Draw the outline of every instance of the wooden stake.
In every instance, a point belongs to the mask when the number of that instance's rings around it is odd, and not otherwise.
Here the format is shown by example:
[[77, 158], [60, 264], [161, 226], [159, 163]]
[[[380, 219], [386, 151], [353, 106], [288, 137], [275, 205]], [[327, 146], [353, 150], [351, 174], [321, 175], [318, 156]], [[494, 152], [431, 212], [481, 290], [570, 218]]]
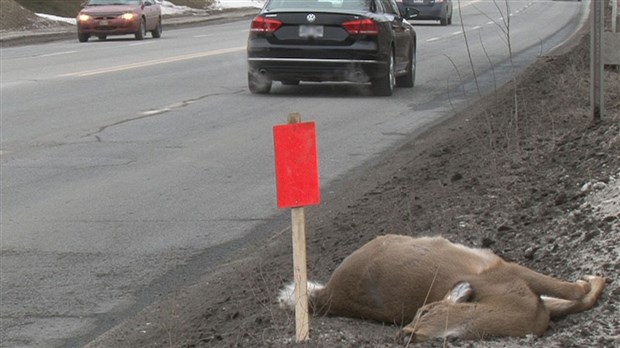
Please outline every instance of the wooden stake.
[[287, 119], [287, 123], [289, 124], [300, 123], [301, 121], [301, 114], [299, 113], [289, 113]]
[[[292, 229], [292, 240], [294, 268], [295, 294], [296, 305], [295, 309], [296, 337], [296, 342], [304, 341], [309, 338], [309, 318], [307, 288], [307, 271], [306, 248], [305, 221], [304, 207], [297, 207], [291, 209]], [[289, 124], [297, 123], [301, 123], [301, 115], [298, 113], [289, 113], [287, 120]]]
[[590, 37], [591, 42], [590, 49], [590, 73], [591, 77], [590, 100], [592, 116], [595, 121], [599, 121], [603, 118], [605, 113], [604, 106], [604, 65], [602, 60], [603, 50], [604, 17], [605, 0], [591, 0], [592, 18], [592, 23]]
[[291, 209], [292, 225], [292, 239], [293, 247], [294, 269], [295, 290], [296, 302], [295, 312], [296, 328], [296, 341], [298, 342], [307, 340], [309, 337], [309, 313], [308, 308], [306, 256], [305, 214], [303, 206]]

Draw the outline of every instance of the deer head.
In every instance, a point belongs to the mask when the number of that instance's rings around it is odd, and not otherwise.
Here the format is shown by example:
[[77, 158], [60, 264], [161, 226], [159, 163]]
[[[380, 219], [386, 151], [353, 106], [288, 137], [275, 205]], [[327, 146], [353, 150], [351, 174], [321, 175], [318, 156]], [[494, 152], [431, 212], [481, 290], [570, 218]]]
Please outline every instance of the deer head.
[[474, 297], [474, 291], [470, 283], [462, 281], [456, 284], [441, 301], [431, 303], [419, 308], [413, 321], [402, 329], [400, 334], [405, 343], [414, 342], [419, 342], [434, 338], [447, 338], [466, 337], [469, 329], [469, 323], [475, 310], [475, 303], [470, 302]]

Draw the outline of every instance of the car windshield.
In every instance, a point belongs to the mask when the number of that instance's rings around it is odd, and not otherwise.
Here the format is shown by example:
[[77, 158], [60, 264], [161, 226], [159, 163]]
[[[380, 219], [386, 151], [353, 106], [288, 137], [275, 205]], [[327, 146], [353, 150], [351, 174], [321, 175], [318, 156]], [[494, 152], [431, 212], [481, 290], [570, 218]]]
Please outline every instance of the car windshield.
[[315, 9], [335, 9], [352, 10], [369, 11], [369, 0], [271, 0], [265, 9], [271, 11], [281, 9], [298, 9], [302, 10]]
[[89, 0], [87, 4], [90, 5], [138, 5], [140, 4], [140, 0]]

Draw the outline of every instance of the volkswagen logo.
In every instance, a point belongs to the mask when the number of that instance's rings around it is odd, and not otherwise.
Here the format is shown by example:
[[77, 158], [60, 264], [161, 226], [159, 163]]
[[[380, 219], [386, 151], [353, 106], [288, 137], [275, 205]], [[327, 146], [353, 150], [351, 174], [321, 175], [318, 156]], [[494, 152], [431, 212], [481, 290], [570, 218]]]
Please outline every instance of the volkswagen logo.
[[313, 14], [308, 14], [306, 18], [309, 23], [313, 23], [316, 19], [316, 16]]

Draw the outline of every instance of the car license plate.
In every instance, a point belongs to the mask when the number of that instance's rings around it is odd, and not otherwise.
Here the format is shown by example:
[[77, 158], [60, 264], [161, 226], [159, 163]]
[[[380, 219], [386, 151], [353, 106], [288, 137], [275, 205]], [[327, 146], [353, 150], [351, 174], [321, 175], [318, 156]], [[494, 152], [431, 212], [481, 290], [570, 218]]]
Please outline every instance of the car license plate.
[[323, 38], [324, 28], [323, 26], [307, 25], [300, 25], [299, 28], [299, 36], [305, 38], [313, 37], [314, 38]]
[[424, 2], [424, 0], [413, 0], [413, 3], [416, 4], [423, 4]]
[[106, 26], [108, 25], [108, 21], [106, 20], [102, 20], [99, 22], [99, 26]]

